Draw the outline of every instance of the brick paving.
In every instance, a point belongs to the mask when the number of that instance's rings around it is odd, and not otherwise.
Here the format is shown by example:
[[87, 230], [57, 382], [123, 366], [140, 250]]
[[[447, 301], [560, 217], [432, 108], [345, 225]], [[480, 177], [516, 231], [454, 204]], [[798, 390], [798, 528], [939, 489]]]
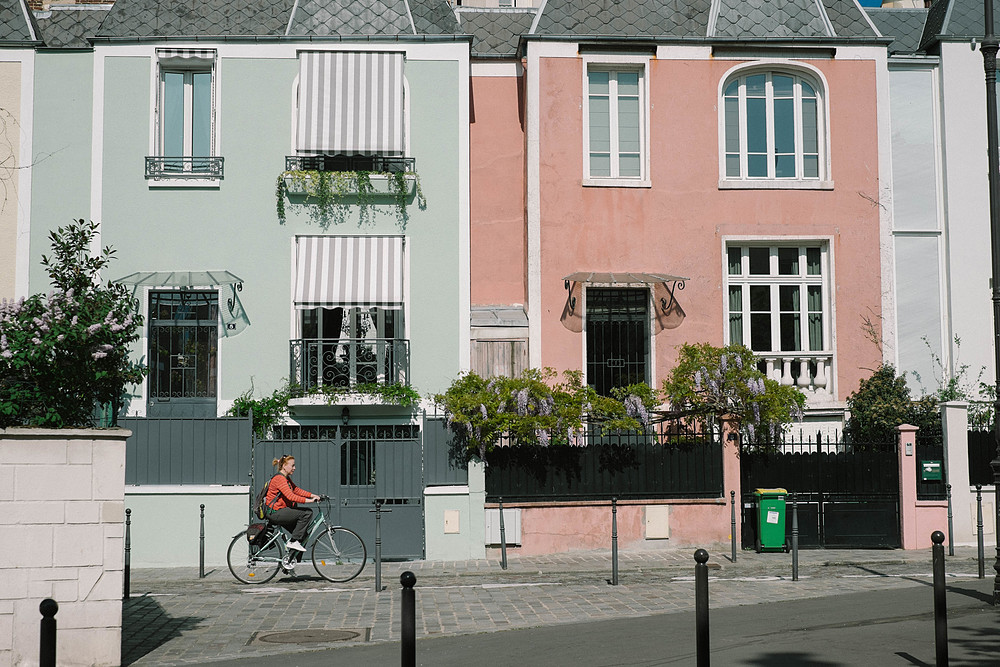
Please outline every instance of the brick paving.
[[[364, 641], [399, 640], [400, 574], [407, 569], [416, 573], [417, 638], [452, 634], [485, 632], [593, 620], [633, 617], [694, 610], [693, 548], [674, 548], [619, 552], [619, 586], [610, 586], [612, 571], [609, 551], [526, 557], [510, 553], [507, 570], [500, 569], [498, 552], [487, 559], [466, 561], [385, 563], [382, 567], [382, 592], [374, 591], [374, 565], [369, 563], [359, 578], [345, 585], [326, 582], [308, 567], [296, 577], [279, 577], [264, 585], [250, 586], [237, 582], [225, 567], [211, 569], [204, 580], [198, 578], [197, 568], [137, 569], [131, 572], [131, 596], [123, 605], [123, 664], [160, 666], [202, 664], [216, 660], [279, 655]], [[842, 593], [931, 584], [931, 550], [809, 550], [800, 552], [800, 581], [791, 581], [791, 555], [740, 552], [736, 563], [730, 562], [728, 547], [710, 551], [710, 603], [713, 608], [828, 596]], [[265, 641], [269, 632], [351, 630], [359, 634], [350, 642], [278, 644]], [[947, 558], [947, 574], [955, 579], [977, 577], [976, 549], [958, 546], [955, 556]], [[987, 551], [986, 576], [992, 578], [992, 549]]]

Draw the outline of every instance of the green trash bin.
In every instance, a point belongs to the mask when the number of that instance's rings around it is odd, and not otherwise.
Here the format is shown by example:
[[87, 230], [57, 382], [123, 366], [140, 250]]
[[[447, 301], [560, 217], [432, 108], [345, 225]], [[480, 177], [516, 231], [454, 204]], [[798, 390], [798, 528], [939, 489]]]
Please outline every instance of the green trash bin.
[[786, 541], [785, 520], [787, 491], [782, 488], [775, 488], [769, 489], [757, 488], [754, 493], [757, 503], [758, 532], [757, 541], [757, 552], [777, 552], [786, 550]]

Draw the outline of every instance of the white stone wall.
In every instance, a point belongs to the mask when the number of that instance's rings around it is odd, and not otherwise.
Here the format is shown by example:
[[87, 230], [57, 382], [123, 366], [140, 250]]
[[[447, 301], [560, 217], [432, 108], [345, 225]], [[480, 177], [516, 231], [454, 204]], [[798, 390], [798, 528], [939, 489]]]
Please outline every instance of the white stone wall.
[[51, 597], [59, 603], [57, 657], [59, 666], [120, 664], [124, 545], [124, 494], [125, 440], [130, 432], [122, 429], [82, 430], [0, 429], [0, 524], [6, 537], [0, 542], [0, 665], [38, 665], [40, 601]]

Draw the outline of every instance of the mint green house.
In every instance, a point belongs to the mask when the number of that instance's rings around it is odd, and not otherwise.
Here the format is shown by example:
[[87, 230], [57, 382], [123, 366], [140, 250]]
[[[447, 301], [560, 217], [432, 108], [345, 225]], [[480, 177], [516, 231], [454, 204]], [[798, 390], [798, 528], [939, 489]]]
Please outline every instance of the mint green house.
[[[34, 151], [37, 159], [32, 178], [29, 291], [47, 289], [37, 258], [47, 247], [47, 230], [74, 217], [100, 221], [102, 243], [118, 250], [112, 278], [133, 288], [145, 320], [145, 336], [134, 352], [148, 363], [149, 377], [128, 400], [126, 426], [137, 431], [125, 471], [140, 533], [140, 514], [182, 515], [177, 531], [196, 531], [197, 505], [212, 499], [213, 520], [223, 523], [210, 561], [225, 562], [225, 544], [245, 521], [251, 468], [258, 487], [271, 473], [271, 458], [288, 452], [299, 457], [298, 485], [336, 498], [334, 519], [359, 530], [372, 547], [373, 503], [386, 506], [383, 547], [390, 556], [420, 557], [437, 549], [423, 518], [426, 488], [446, 485], [467, 502], [467, 473], [447, 465], [445, 429], [427, 397], [444, 390], [469, 359], [469, 44], [445, 0], [165, 2], [154, 0], [120, 0], [110, 7], [39, 12], [42, 31], [64, 48], [38, 51], [34, 69]], [[240, 395], [265, 396], [289, 386], [287, 418], [263, 439], [217, 434], [245, 428], [222, 419]], [[471, 522], [480, 534], [467, 539], [473, 554], [482, 550], [482, 498]], [[467, 511], [458, 532], [470, 535]], [[421, 400], [405, 400], [410, 387]]]

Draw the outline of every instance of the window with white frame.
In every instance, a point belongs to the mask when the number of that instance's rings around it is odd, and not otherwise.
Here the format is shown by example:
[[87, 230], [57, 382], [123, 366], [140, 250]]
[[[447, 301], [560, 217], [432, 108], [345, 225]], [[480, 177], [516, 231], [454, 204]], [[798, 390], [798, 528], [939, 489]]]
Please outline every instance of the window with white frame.
[[215, 50], [201, 50], [161, 49], [157, 51], [157, 100], [154, 156], [147, 158], [147, 178], [194, 175], [213, 177], [222, 177], [222, 158], [216, 156], [215, 137]]
[[825, 179], [825, 122], [823, 116], [822, 90], [812, 78], [792, 72], [751, 70], [732, 77], [725, 85], [723, 91], [723, 174], [725, 180], [821, 180]]
[[646, 179], [646, 100], [644, 67], [589, 64], [587, 70], [587, 98], [585, 109], [586, 178], [596, 180], [604, 179], [642, 181]]
[[829, 316], [826, 275], [827, 256], [825, 246], [819, 243], [795, 244], [775, 245], [728, 245], [727, 250], [727, 281], [728, 343], [745, 345], [756, 353], [805, 352], [820, 352], [828, 349], [827, 321]]

